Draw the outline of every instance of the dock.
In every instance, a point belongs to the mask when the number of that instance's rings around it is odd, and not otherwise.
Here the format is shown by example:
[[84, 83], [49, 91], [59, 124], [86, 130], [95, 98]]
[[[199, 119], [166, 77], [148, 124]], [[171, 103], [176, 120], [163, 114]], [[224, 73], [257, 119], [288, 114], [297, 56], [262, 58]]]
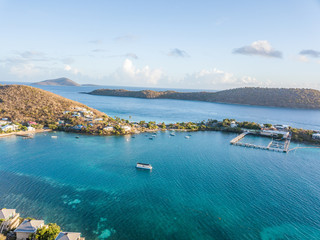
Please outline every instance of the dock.
[[267, 146], [263, 146], [250, 143], [246, 143], [238, 142], [242, 139], [247, 135], [249, 134], [253, 134], [250, 132], [244, 132], [236, 137], [230, 141], [230, 144], [237, 146], [240, 146], [252, 148], [266, 150], [281, 152], [288, 152], [288, 151], [290, 144], [290, 138], [288, 138], [285, 140], [281, 140], [272, 139], [268, 145]]

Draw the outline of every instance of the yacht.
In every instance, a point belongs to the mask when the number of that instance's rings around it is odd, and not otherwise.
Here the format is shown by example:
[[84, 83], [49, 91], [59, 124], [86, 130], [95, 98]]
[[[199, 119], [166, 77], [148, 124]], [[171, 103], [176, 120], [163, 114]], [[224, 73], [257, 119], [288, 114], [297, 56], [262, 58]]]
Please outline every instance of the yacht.
[[136, 168], [150, 170], [152, 170], [152, 168], [151, 164], [141, 163], [137, 163], [136, 166]]

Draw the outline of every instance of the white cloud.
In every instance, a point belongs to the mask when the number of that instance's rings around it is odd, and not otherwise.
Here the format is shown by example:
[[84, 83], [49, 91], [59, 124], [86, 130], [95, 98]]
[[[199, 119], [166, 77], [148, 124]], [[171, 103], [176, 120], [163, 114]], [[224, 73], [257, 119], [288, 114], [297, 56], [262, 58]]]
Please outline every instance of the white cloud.
[[142, 68], [138, 68], [134, 66], [133, 62], [129, 59], [125, 59], [121, 69], [120, 69], [110, 76], [113, 78], [123, 83], [128, 84], [141, 85], [145, 84], [150, 85], [156, 85], [160, 82], [158, 81], [164, 78], [164, 74], [162, 70], [160, 69], [152, 69], [147, 65]]
[[282, 54], [281, 52], [274, 49], [268, 41], [264, 40], [258, 40], [260, 41], [256, 41], [249, 45], [234, 49], [233, 53], [237, 54], [250, 55], [258, 55], [266, 57], [282, 58]]
[[248, 86], [252, 86], [260, 83], [253, 77], [247, 76], [238, 77], [233, 74], [234, 73], [226, 72], [215, 68], [211, 70], [208, 70], [205, 69], [193, 74], [189, 75], [188, 75], [179, 83], [183, 84], [188, 85], [191, 87], [199, 87], [201, 88], [202, 86], [206, 88], [218, 89], [226, 87]]
[[77, 68], [73, 68], [69, 65], [65, 65], [64, 70], [72, 73], [75, 75], [76, 75], [80, 72], [79, 71]]

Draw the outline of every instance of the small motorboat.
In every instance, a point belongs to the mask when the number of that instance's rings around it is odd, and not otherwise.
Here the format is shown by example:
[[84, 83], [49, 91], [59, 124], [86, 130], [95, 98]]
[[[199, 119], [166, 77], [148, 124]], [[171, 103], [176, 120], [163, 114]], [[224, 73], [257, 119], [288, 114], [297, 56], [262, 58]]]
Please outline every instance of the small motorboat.
[[149, 140], [154, 140], [153, 137], [149, 137]]
[[136, 168], [140, 169], [151, 170], [152, 170], [152, 168], [151, 164], [141, 163], [137, 163], [136, 166]]
[[59, 137], [56, 136], [51, 136], [51, 138], [55, 139]]
[[189, 136], [185, 136], [186, 139], [189, 139], [191, 137]]

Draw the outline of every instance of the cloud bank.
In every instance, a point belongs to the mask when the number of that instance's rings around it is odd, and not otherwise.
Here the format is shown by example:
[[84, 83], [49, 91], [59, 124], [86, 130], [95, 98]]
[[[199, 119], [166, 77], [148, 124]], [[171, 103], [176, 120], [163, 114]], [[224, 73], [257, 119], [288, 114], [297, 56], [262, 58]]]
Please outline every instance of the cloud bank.
[[264, 40], [258, 40], [260, 41], [256, 41], [249, 45], [234, 49], [233, 52], [235, 54], [252, 55], [256, 55], [266, 57], [278, 58], [282, 58], [282, 52], [275, 50], [268, 41]]

